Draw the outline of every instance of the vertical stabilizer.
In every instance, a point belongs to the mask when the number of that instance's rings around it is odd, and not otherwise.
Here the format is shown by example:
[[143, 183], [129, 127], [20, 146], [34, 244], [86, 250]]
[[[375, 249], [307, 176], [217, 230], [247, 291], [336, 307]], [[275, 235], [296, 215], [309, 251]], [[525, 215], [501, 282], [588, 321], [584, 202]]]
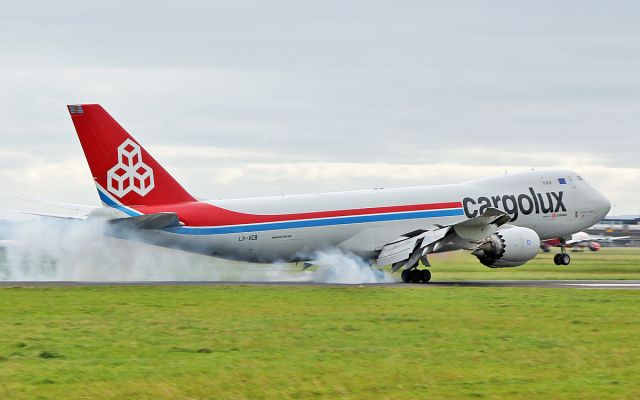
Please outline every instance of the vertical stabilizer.
[[148, 152], [98, 104], [68, 105], [69, 111], [102, 201], [107, 204], [118, 203], [125, 205], [157, 205], [190, 202], [195, 200]]

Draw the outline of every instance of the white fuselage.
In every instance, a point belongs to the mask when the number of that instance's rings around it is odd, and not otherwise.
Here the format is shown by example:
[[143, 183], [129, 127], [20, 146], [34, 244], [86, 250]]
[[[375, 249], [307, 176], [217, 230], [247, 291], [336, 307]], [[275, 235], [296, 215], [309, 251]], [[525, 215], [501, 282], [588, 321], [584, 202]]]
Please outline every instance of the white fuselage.
[[146, 233], [144, 239], [161, 245], [229, 259], [263, 262], [308, 260], [314, 251], [335, 247], [368, 258], [383, 246], [409, 231], [433, 229], [439, 225], [451, 225], [480, 214], [488, 206], [502, 210], [513, 216], [510, 224], [532, 229], [543, 239], [563, 237], [582, 230], [600, 221], [610, 209], [610, 202], [574, 172], [567, 170], [545, 170], [491, 177], [459, 184], [392, 189], [385, 189], [216, 201], [207, 202], [218, 207], [248, 214], [271, 215], [319, 212], [335, 210], [370, 209], [410, 204], [459, 202], [462, 206], [445, 213], [424, 214], [408, 212], [376, 213], [365, 215], [314, 219], [292, 222], [246, 224], [212, 228], [187, 226], [180, 228]]

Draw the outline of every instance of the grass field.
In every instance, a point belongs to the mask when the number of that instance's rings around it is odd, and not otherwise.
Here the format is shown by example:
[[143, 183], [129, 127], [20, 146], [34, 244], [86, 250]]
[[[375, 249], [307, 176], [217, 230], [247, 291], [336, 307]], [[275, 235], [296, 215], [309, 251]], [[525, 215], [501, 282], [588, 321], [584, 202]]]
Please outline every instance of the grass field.
[[0, 399], [309, 399], [313, 398], [390, 399], [512, 398], [595, 399], [640, 398], [640, 346], [640, 292], [617, 290], [506, 288], [435, 288], [210, 286], [206, 287], [101, 287], [0, 289]]
[[490, 269], [480, 264], [476, 258], [464, 252], [445, 253], [431, 256], [433, 279], [443, 281], [449, 280], [534, 279], [558, 279], [562, 280], [581, 279], [640, 279], [640, 248], [604, 248], [596, 253], [591, 251], [575, 252], [569, 251], [572, 263], [568, 266], [556, 266], [553, 262], [553, 256], [560, 251], [554, 250], [548, 253], [539, 253], [537, 257], [521, 267]]
[[[0, 288], [0, 399], [363, 399], [542, 398], [565, 399], [640, 399], [640, 291], [522, 288], [386, 287], [356, 286], [280, 287], [249, 286]], [[573, 261], [570, 267], [556, 267], [551, 261], [552, 254], [542, 254], [524, 267], [494, 270], [479, 265], [473, 256], [457, 253], [433, 257], [434, 280], [491, 279], [640, 279], [640, 251], [631, 249], [605, 249], [601, 252], [572, 253]]]

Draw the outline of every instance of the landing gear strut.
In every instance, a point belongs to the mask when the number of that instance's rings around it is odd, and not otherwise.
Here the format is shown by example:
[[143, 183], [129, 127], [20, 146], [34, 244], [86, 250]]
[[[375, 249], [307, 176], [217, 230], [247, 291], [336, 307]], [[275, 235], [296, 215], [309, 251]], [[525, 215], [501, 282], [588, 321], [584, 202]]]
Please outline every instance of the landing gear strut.
[[425, 283], [429, 282], [431, 278], [431, 274], [428, 269], [424, 269], [420, 270], [416, 268], [411, 269], [404, 269], [401, 273], [401, 278], [403, 282], [408, 283]]
[[560, 243], [561, 253], [555, 255], [554, 257], [554, 261], [555, 265], [565, 265], [565, 266], [570, 264], [571, 259], [570, 255], [566, 253], [566, 242], [565, 238], [561, 238]]

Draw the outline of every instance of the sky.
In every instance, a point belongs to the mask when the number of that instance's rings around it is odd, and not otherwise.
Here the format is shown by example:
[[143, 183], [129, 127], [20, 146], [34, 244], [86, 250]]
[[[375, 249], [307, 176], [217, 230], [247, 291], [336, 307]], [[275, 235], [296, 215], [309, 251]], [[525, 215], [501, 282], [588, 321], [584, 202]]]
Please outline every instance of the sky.
[[567, 167], [575, 170], [613, 201], [612, 215], [640, 213], [640, 4], [636, 1], [467, 1], [445, 2], [415, 1], [201, 1], [110, 2], [30, 1], [3, 3], [0, 25], [0, 218], [18, 218], [7, 210], [31, 208], [18, 197], [46, 199], [98, 205], [98, 198], [65, 104], [100, 103], [195, 196], [211, 199], [454, 183], [485, 176], [538, 168]]

